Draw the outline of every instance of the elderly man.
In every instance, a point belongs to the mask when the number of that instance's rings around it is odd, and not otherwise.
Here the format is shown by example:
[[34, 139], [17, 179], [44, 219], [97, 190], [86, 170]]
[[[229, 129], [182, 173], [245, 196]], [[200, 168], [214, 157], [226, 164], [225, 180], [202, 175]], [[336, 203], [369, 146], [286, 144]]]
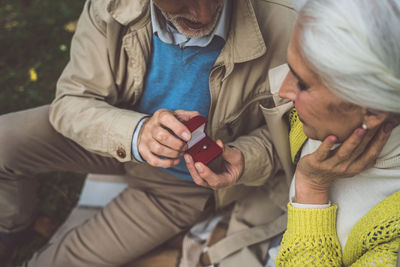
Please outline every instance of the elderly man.
[[[0, 156], [0, 198], [2, 203], [0, 213], [0, 243], [11, 240], [32, 223], [34, 217], [32, 175], [41, 172], [59, 170], [123, 175], [129, 177], [130, 186], [94, 217], [57, 238], [31, 260], [28, 266], [119, 266], [143, 254], [190, 226], [214, 206], [223, 207], [249, 194], [254, 188], [267, 182], [274, 186], [285, 182], [273, 178], [281, 168], [269, 139], [269, 134], [259, 106], [274, 107], [268, 80], [268, 70], [285, 62], [287, 45], [296, 15], [288, 0], [155, 0], [151, 1], [87, 0], [72, 41], [70, 61], [58, 81], [56, 98], [50, 106], [0, 116], [0, 142], [2, 146]], [[223, 147], [224, 171], [215, 173], [202, 163], [194, 162], [192, 157], [185, 153], [191, 134], [183, 122], [198, 114], [208, 118], [207, 133], [212, 139], [219, 139], [218, 144]]]

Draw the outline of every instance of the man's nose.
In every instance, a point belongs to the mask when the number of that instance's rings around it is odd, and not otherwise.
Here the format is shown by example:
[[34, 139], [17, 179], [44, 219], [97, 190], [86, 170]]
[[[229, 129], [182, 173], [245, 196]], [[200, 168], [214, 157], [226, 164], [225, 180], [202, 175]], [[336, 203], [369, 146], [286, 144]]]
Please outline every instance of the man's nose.
[[297, 80], [294, 75], [290, 72], [286, 75], [286, 76], [281, 86], [279, 91], [279, 95], [281, 98], [285, 98], [291, 100], [291, 101], [295, 101], [298, 91], [297, 84]]

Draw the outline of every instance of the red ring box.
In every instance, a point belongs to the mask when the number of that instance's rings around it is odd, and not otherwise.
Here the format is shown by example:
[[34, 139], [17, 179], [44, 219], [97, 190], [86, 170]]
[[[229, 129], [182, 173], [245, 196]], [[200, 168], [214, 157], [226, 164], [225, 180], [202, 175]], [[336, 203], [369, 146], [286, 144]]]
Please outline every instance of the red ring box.
[[205, 130], [207, 122], [206, 118], [200, 115], [198, 115], [189, 120], [185, 123], [186, 127], [191, 131], [192, 135], [191, 140], [187, 142], [188, 146], [187, 153], [191, 155], [195, 163], [196, 162], [201, 162], [207, 165], [221, 154], [222, 154], [222, 148], [217, 145], [210, 137], [206, 135]]

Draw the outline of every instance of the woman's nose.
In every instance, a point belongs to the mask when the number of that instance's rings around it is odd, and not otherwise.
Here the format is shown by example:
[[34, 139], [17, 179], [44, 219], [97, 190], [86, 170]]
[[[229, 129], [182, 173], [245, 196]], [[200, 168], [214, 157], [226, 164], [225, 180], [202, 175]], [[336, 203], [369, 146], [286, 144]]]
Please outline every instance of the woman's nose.
[[285, 98], [290, 100], [293, 101], [296, 99], [298, 90], [297, 85], [297, 80], [295, 76], [290, 72], [289, 72], [285, 78], [281, 86], [279, 91], [279, 95], [281, 98]]

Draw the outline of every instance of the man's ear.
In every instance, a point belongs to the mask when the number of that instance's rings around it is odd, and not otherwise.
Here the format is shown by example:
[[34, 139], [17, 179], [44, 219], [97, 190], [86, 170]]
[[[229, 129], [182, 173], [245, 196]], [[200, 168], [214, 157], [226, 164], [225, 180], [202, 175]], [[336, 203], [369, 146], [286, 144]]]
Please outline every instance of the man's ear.
[[367, 108], [363, 108], [363, 113], [364, 113], [363, 117], [363, 122], [367, 127], [369, 129], [373, 129], [379, 126], [389, 117], [390, 113], [385, 111], [383, 111]]

